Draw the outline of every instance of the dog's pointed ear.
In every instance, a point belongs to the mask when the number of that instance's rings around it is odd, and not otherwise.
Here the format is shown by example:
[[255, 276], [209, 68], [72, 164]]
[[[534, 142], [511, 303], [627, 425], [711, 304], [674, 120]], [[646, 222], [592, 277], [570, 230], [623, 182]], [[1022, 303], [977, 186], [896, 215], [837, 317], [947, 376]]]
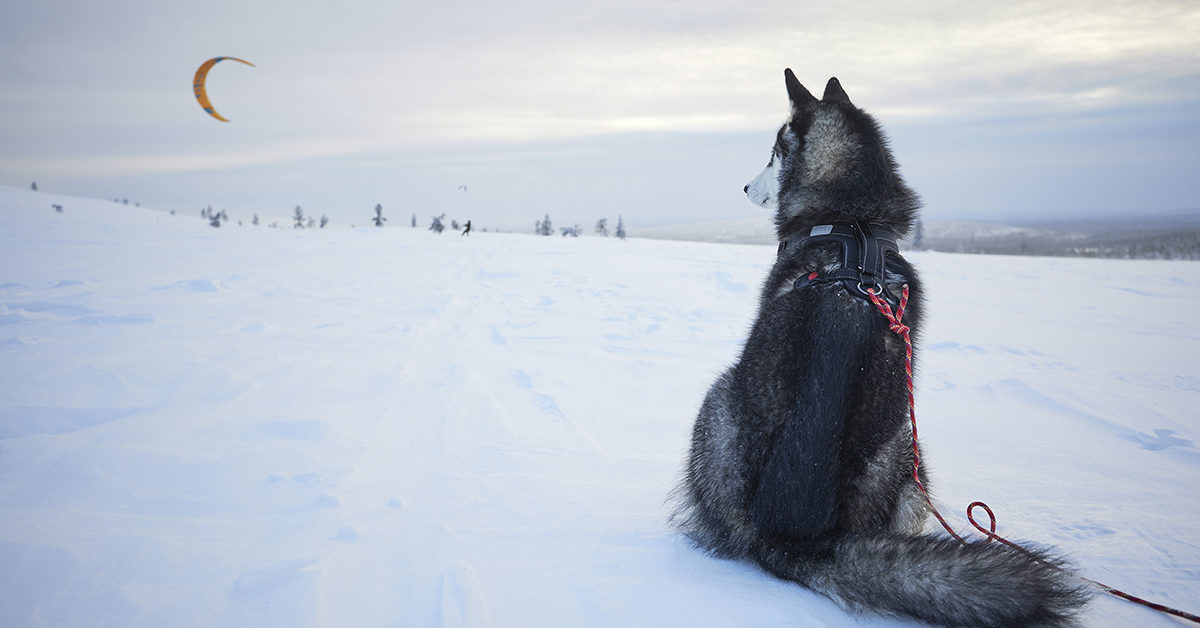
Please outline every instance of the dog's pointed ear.
[[817, 102], [817, 100], [798, 80], [789, 67], [784, 73], [785, 77], [785, 83], [793, 116], [799, 111]]
[[842, 102], [850, 105], [850, 99], [835, 76], [828, 80], [822, 99], [823, 101]]

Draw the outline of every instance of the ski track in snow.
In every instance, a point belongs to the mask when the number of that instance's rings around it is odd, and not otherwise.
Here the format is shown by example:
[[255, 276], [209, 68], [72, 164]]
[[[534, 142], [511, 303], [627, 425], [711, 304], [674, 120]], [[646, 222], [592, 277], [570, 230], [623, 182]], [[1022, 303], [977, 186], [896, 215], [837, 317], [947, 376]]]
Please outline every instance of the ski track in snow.
[[[712, 379], [735, 359], [754, 314], [773, 247], [593, 238], [566, 239], [474, 232], [466, 238], [409, 228], [294, 230], [210, 226], [192, 217], [0, 186], [0, 584], [0, 626], [208, 626], [910, 626], [901, 620], [848, 616], [829, 601], [744, 564], [715, 559], [693, 549], [669, 527], [667, 498], [682, 467], [695, 411]], [[950, 520], [965, 531], [964, 504], [983, 498], [997, 511], [1002, 534], [1062, 548], [1087, 576], [1167, 604], [1200, 612], [1200, 547], [1193, 524], [1200, 516], [1200, 429], [1195, 408], [1200, 390], [1200, 285], [1197, 262], [1081, 260], [910, 253], [927, 286], [928, 314], [917, 362], [918, 420], [937, 502]], [[1178, 622], [1114, 599], [1097, 598], [1083, 622], [1087, 626], [1171, 626]]]

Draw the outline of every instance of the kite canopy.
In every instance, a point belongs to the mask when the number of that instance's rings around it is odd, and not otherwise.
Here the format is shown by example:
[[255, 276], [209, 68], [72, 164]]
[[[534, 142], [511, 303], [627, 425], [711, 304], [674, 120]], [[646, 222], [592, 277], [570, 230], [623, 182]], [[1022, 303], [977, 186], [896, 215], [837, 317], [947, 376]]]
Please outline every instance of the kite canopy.
[[205, 112], [217, 119], [224, 122], [230, 121], [216, 112], [208, 98], [205, 87], [206, 78], [209, 71], [216, 63], [225, 60], [233, 60], [254, 67], [253, 63], [234, 57], [215, 57], [204, 62], [197, 70], [195, 74], [193, 83], [194, 93], [196, 98]]

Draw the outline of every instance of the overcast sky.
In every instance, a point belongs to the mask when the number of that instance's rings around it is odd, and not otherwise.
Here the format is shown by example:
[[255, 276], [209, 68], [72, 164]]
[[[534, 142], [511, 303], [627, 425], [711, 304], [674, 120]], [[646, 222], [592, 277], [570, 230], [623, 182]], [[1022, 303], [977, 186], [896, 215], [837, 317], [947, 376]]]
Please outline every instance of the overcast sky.
[[[1189, 1], [964, 3], [945, 1], [831, 3], [689, 0], [667, 2], [550, 0], [447, 2], [63, 1], [4, 2], [0, 16], [0, 183], [102, 198], [125, 197], [155, 207], [196, 212], [209, 203], [236, 216], [288, 217], [296, 205], [343, 223], [365, 224], [379, 202], [394, 224], [439, 213], [487, 227], [528, 228], [545, 213], [560, 225], [622, 215], [629, 226], [760, 216], [741, 188], [765, 164], [776, 128], [788, 110], [781, 71], [788, 66], [815, 92], [837, 75], [855, 103], [876, 115], [889, 135], [903, 174], [924, 198], [926, 219], [992, 219], [1200, 211], [1200, 2]], [[219, 63], [209, 75], [209, 96], [228, 124], [205, 115], [191, 93], [192, 75], [204, 59], [233, 55], [257, 64]]]

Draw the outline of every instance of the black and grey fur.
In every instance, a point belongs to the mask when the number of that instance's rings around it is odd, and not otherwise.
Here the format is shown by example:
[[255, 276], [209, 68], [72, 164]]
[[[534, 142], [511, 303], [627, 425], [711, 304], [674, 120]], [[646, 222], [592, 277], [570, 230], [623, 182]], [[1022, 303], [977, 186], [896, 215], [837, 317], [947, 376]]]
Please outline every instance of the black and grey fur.
[[[908, 420], [904, 343], [870, 302], [838, 282], [794, 287], [796, 278], [839, 265], [835, 242], [781, 253], [764, 284], [758, 316], [738, 362], [718, 378], [709, 391], [696, 420], [686, 474], [677, 494], [680, 504], [673, 520], [701, 547], [721, 557], [753, 560], [771, 573], [824, 594], [848, 608], [904, 616], [946, 626], [1064, 626], [1086, 601], [1085, 586], [1049, 552], [1037, 550], [1038, 561], [998, 544], [961, 544], [947, 537], [922, 534], [929, 510], [912, 477], [912, 436]], [[836, 79], [830, 79], [821, 100], [814, 98], [787, 69], [784, 77], [791, 106], [791, 118], [780, 128], [769, 165], [745, 190], [754, 202], [774, 210], [778, 238], [783, 242], [820, 224], [861, 220], [885, 226], [902, 237], [914, 223], [919, 197], [903, 181], [876, 120], [852, 104]], [[912, 294], [903, 318], [916, 338], [922, 325], [922, 287], [912, 267], [897, 255], [888, 259], [885, 284], [896, 295], [907, 282]]]

